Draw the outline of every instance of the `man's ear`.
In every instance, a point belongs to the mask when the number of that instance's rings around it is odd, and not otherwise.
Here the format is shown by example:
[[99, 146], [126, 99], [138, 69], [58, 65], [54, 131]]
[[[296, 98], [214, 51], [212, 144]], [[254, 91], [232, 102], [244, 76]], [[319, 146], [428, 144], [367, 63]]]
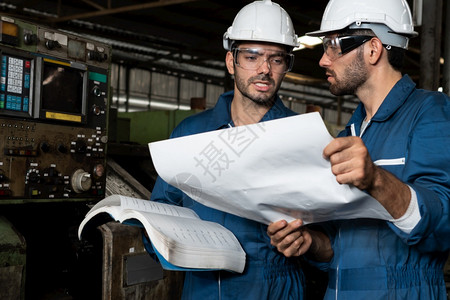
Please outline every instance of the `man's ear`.
[[231, 51], [228, 51], [226, 55], [225, 62], [226, 62], [226, 66], [228, 70], [228, 72], [232, 75], [234, 75], [234, 64], [233, 55]]
[[374, 37], [368, 43], [368, 51], [370, 52], [369, 57], [369, 63], [373, 64], [373, 65], [377, 63], [380, 59], [384, 48], [382, 42], [378, 38]]

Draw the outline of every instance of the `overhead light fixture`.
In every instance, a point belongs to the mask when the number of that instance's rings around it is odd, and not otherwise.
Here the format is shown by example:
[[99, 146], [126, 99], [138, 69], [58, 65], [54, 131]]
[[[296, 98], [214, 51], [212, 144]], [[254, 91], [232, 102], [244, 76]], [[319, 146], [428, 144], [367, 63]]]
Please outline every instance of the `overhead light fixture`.
[[300, 46], [293, 49], [295, 51], [301, 50], [307, 48], [312, 48], [317, 45], [322, 44], [322, 39], [318, 37], [304, 36], [302, 36], [298, 38], [300, 45]]

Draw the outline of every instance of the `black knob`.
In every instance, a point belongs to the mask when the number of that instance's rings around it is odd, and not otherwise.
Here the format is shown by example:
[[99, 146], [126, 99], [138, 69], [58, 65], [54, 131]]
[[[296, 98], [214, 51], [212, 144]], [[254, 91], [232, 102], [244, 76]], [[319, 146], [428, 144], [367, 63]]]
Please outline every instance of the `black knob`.
[[24, 43], [27, 45], [36, 45], [38, 42], [38, 38], [36, 34], [28, 33], [27, 32], [24, 36]]
[[61, 48], [61, 46], [59, 42], [58, 41], [48, 40], [47, 40], [45, 44], [47, 48], [47, 49], [52, 50], [56, 48]]
[[105, 61], [107, 58], [108, 57], [107, 54], [98, 52], [96, 51], [89, 51], [88, 54], [88, 59], [93, 60], [100, 62]]
[[88, 59], [91, 60], [96, 60], [96, 58], [97, 52], [93, 51], [88, 51]]
[[7, 181], [7, 178], [5, 174], [1, 173], [0, 174], [0, 182], [4, 182]]
[[38, 183], [40, 180], [40, 175], [38, 173], [34, 172], [30, 172], [28, 176], [28, 178], [29, 182], [34, 183]]
[[59, 152], [65, 154], [63, 153], [67, 153], [67, 146], [66, 148], [63, 144], [59, 144], [57, 147], [57, 149]]
[[41, 143], [40, 147], [43, 152], [46, 153], [50, 151], [50, 145], [46, 142], [42, 142], [44, 143]]

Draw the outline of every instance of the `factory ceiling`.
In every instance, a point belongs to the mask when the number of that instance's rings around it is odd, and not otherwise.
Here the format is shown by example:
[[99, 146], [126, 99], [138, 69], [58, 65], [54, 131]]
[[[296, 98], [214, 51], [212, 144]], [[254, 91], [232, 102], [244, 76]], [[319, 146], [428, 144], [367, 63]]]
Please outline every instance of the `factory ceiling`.
[[[9, 0], [0, 2], [0, 13], [27, 20], [60, 29], [102, 39], [111, 43], [113, 47], [113, 61], [117, 62], [121, 61], [143, 67], [163, 66], [162, 61], [178, 68], [213, 77], [224, 77], [225, 71], [224, 59], [225, 51], [222, 47], [222, 35], [231, 24], [236, 13], [246, 4], [253, 1], [231, 0], [211, 0], [207, 1], [181, 0], [139, 1], [131, 0]], [[328, 0], [281, 0], [275, 1], [288, 11], [292, 19], [296, 32], [299, 36], [319, 28], [322, 14]], [[323, 51], [320, 45], [313, 48], [308, 48], [295, 52], [295, 64], [288, 80], [305, 84], [326, 87], [324, 80], [324, 71], [317, 65]], [[420, 37], [411, 41], [404, 71], [417, 80], [419, 75], [420, 45]], [[204, 68], [211, 72], [203, 72]]]

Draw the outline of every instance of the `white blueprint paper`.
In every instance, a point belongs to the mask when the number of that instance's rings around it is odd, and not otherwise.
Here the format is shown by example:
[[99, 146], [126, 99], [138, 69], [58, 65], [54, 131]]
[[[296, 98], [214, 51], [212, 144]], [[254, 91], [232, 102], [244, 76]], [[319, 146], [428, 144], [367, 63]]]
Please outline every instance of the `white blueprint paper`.
[[332, 139], [325, 126], [319, 113], [311, 113], [244, 126], [236, 127], [150, 143], [149, 144], [152, 159], [157, 172], [163, 180], [180, 189], [193, 199], [207, 206], [266, 224], [282, 219], [289, 221], [300, 218], [306, 223], [311, 223], [337, 219], [365, 218], [392, 219], [388, 212], [374, 199], [353, 186], [339, 184], [332, 173], [330, 164], [322, 155], [322, 151]]

